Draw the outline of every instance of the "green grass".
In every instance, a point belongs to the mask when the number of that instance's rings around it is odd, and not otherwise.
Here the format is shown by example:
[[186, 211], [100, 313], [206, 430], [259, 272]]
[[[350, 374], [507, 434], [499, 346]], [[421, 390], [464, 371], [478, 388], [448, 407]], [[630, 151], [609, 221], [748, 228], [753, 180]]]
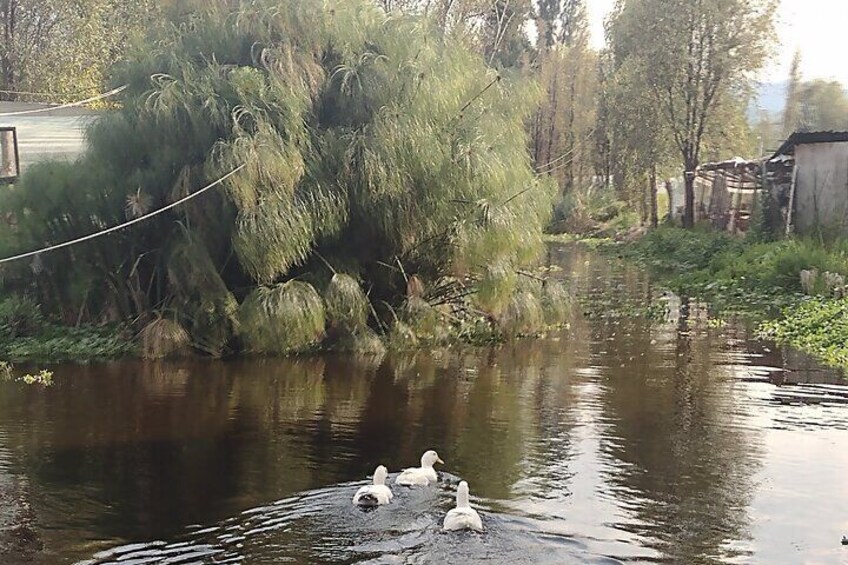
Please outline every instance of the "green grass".
[[138, 354], [132, 333], [126, 327], [118, 325], [103, 327], [91, 327], [71, 328], [47, 324], [35, 335], [28, 336], [10, 337], [0, 340], [0, 359], [13, 362], [27, 362], [54, 363], [70, 361], [77, 362], [87, 362], [119, 358]]

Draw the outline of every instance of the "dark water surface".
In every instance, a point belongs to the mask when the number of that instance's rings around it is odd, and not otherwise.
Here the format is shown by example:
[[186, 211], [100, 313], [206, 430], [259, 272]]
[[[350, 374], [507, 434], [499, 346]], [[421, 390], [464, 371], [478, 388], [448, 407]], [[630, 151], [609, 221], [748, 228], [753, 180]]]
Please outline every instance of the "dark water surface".
[[[661, 295], [639, 271], [571, 246], [551, 250], [578, 298], [570, 328], [546, 339], [522, 341], [495, 349], [451, 350], [392, 356], [381, 361], [340, 357], [225, 362], [123, 363], [55, 368], [56, 384], [48, 389], [0, 383], [0, 545], [0, 563], [173, 563], [684, 563], [845, 564], [848, 551], [839, 541], [848, 530], [848, 392], [838, 375], [819, 369], [792, 353], [752, 339], [743, 324], [709, 322], [704, 306]], [[393, 505], [366, 513], [350, 507], [350, 496], [380, 462], [393, 471], [414, 464], [425, 449], [435, 448], [447, 463], [439, 487], [419, 490], [397, 489]], [[467, 480], [488, 531], [484, 534], [443, 534], [438, 530], [459, 479]], [[26, 519], [26, 532], [9, 530]]]

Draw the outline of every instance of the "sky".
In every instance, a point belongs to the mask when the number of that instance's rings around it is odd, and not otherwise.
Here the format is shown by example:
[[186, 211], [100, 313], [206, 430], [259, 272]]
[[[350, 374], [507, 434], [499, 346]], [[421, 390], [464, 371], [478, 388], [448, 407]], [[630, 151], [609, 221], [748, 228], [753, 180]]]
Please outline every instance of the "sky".
[[[838, 80], [848, 86], [848, 0], [781, 0], [776, 25], [779, 44], [775, 54], [764, 69], [760, 78], [764, 82], [781, 82], [787, 79], [792, 56], [796, 48], [800, 48], [802, 59], [802, 78], [806, 80], [818, 78]], [[589, 13], [593, 44], [597, 47], [604, 46], [603, 21], [614, 5], [616, 0], [586, 0]]]

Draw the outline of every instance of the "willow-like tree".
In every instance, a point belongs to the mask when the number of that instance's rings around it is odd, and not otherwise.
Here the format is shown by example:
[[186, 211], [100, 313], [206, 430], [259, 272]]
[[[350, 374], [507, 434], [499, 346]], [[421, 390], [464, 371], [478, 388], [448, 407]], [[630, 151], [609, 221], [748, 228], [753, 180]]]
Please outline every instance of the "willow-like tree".
[[540, 31], [537, 46], [538, 55], [537, 62], [539, 81], [545, 89], [545, 98], [535, 114], [531, 126], [532, 153], [537, 170], [553, 176], [558, 182], [563, 196], [578, 188], [585, 188], [592, 182], [591, 159], [591, 148], [587, 140], [594, 125], [597, 87], [596, 72], [597, 56], [589, 47], [588, 22], [584, 0], [548, 0], [537, 4], [536, 24]]
[[[158, 208], [241, 166], [245, 166], [220, 189], [115, 236], [43, 257], [37, 266], [42, 301], [69, 319], [155, 318], [152, 312], [174, 312], [202, 348], [217, 354], [236, 332], [249, 350], [278, 351], [298, 350], [321, 339], [325, 326], [346, 328], [351, 319], [368, 320], [373, 328], [400, 318], [407, 297], [442, 303], [454, 296], [474, 294], [472, 308], [496, 320], [515, 308], [516, 270], [536, 258], [551, 204], [548, 185], [536, 179], [530, 166], [524, 125], [537, 98], [534, 89], [500, 77], [461, 42], [435, 32], [425, 18], [384, 12], [368, 0], [325, 3], [303, 0], [283, 3], [255, 1], [231, 11], [216, 4], [139, 46], [128, 62], [114, 70], [114, 84], [128, 84], [119, 110], [100, 119], [89, 132], [90, 150], [77, 164], [34, 167], [0, 207], [15, 212], [17, 226], [11, 230], [20, 249], [84, 234]], [[325, 321], [333, 312], [360, 311], [361, 297], [352, 296], [353, 305], [321, 304], [321, 295], [335, 274], [355, 279], [373, 307], [368, 315]]]
[[648, 94], [652, 99], [659, 116], [665, 121], [681, 156], [685, 181], [685, 206], [683, 224], [690, 228], [694, 222], [694, 185], [695, 171], [700, 162], [703, 141], [712, 121], [716, 119], [723, 104], [735, 103], [748, 87], [767, 56], [773, 37], [773, 21], [776, 5], [775, 0], [630, 0], [621, 3], [610, 28], [618, 59], [644, 71]]
[[161, 0], [60, 0], [0, 0], [0, 90], [0, 100], [47, 100], [52, 102], [76, 100], [101, 92], [109, 65], [123, 56], [130, 40], [159, 16]]

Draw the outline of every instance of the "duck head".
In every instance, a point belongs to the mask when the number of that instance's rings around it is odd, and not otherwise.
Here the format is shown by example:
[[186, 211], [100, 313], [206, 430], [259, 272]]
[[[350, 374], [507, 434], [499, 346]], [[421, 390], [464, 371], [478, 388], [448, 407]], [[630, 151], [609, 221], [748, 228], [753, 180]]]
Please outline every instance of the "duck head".
[[385, 485], [385, 482], [388, 476], [388, 472], [386, 467], [380, 464], [375, 470], [373, 477], [373, 485]]
[[469, 487], [467, 481], [461, 481], [458, 486], [456, 494], [456, 499], [457, 507], [459, 508], [470, 507], [469, 496]]
[[423, 454], [421, 458], [421, 466], [424, 468], [432, 468], [436, 463], [443, 464], [445, 463], [439, 457], [436, 451], [433, 450], [429, 450]]

